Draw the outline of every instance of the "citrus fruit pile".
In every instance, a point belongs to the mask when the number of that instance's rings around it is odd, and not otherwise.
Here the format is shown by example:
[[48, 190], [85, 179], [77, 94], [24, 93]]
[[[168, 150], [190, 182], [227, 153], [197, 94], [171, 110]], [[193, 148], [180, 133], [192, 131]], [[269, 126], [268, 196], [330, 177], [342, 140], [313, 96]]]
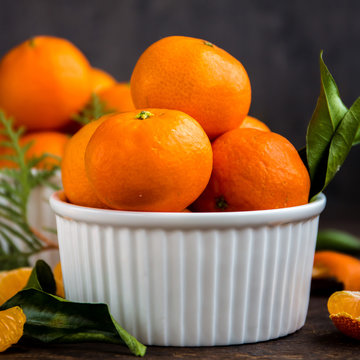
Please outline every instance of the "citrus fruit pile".
[[135, 211], [156, 211], [177, 212], [189, 208], [193, 211], [234, 211], [272, 209], [300, 205], [308, 202], [310, 183], [308, 172], [294, 147], [282, 136], [272, 132], [264, 123], [248, 115], [251, 101], [251, 89], [249, 77], [243, 65], [228, 53], [210, 42], [199, 39], [179, 36], [171, 36], [158, 41], [147, 48], [137, 61], [131, 77], [130, 88], [135, 110], [107, 115], [83, 127], [68, 142], [62, 162], [62, 175], [65, 194], [70, 203], [84, 206]]
[[[262, 122], [248, 115], [251, 102], [251, 87], [249, 77], [243, 65], [226, 51], [205, 40], [181, 36], [170, 36], [157, 41], [145, 50], [136, 63], [129, 84], [119, 83], [110, 75], [100, 69], [92, 68], [84, 55], [69, 41], [55, 37], [39, 36], [26, 41], [8, 52], [0, 62], [0, 109], [13, 118], [16, 126], [25, 126], [30, 133], [24, 136], [23, 143], [34, 140], [29, 156], [49, 152], [62, 158], [61, 169], [64, 192], [69, 202], [82, 206], [133, 211], [178, 212], [188, 208], [192, 211], [237, 211], [271, 209], [301, 205], [308, 202], [310, 185], [308, 172], [296, 150], [287, 139], [273, 132]], [[105, 103], [110, 113], [81, 127], [69, 140], [63, 131], [69, 128], [73, 116], [84, 110], [94, 92]], [[46, 168], [46, 161], [38, 165]], [[3, 166], [12, 166], [6, 160]]]

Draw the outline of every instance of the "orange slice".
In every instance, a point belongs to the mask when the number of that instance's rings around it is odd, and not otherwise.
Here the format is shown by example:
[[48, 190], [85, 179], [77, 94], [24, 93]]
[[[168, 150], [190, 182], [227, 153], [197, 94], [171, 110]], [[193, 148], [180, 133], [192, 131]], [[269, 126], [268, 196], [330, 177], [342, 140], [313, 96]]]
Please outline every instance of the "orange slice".
[[33, 268], [26, 267], [20, 268], [8, 271], [0, 272], [0, 306], [4, 303], [18, 292], [24, 288], [27, 283], [31, 273], [32, 269]]
[[55, 281], [56, 285], [56, 295], [60, 297], [65, 298], [65, 294], [64, 290], [62, 274], [61, 263], [59, 262], [55, 267], [53, 271]]
[[346, 335], [356, 339], [360, 340], [360, 291], [338, 291], [331, 295], [328, 301], [328, 310], [330, 314], [330, 318], [338, 329]]
[[13, 344], [17, 343], [23, 334], [23, 328], [26, 321], [26, 317], [21, 308], [17, 306], [6, 310], [0, 311], [0, 352], [2, 352], [9, 348]]

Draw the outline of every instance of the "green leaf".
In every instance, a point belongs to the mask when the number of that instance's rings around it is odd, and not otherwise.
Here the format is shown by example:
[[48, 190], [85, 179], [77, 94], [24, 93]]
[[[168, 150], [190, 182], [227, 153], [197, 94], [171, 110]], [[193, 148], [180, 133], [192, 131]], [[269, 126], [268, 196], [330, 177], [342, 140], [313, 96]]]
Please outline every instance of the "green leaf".
[[3, 252], [0, 256], [0, 271], [9, 270], [19, 267], [25, 267], [29, 266], [29, 259], [28, 261], [29, 256], [28, 255], [21, 252], [14, 251], [9, 251], [7, 250], [5, 254]]
[[27, 338], [39, 340], [46, 343], [56, 343], [91, 342], [95, 341], [122, 344], [126, 344], [132, 353], [138, 356], [143, 356], [146, 351], [146, 347], [139, 342], [116, 323], [111, 316], [107, 305], [103, 304], [91, 304], [70, 302], [37, 289], [32, 288], [20, 291], [13, 297], [0, 307], [0, 310], [4, 310], [14, 306], [20, 306], [26, 315], [26, 322], [24, 328], [24, 334]]
[[351, 107], [346, 114], [340, 123], [335, 132], [331, 141], [329, 152], [327, 169], [325, 181], [322, 191], [329, 183], [333, 178], [338, 171], [345, 160], [352, 147], [355, 136], [360, 124], [360, 98], [358, 98]]
[[360, 252], [360, 239], [346, 232], [338, 230], [332, 229], [328, 229], [324, 230], [320, 230], [318, 234], [316, 246], [316, 250], [330, 250], [343, 252], [347, 253], [352, 254]]
[[116, 111], [108, 108], [105, 102], [101, 100], [97, 94], [92, 93], [90, 100], [85, 106], [79, 113], [72, 116], [72, 119], [82, 125], [85, 125], [94, 120], [96, 120], [102, 116]]
[[321, 89], [315, 110], [309, 124], [306, 139], [306, 151], [307, 165], [311, 180], [310, 199], [326, 188], [342, 165], [356, 139], [356, 135], [358, 131], [360, 123], [360, 100], [356, 99], [349, 111], [341, 100], [335, 81], [323, 61], [321, 52], [320, 58]]
[[46, 292], [55, 296], [56, 292], [56, 285], [52, 271], [48, 264], [42, 260], [38, 260], [35, 265], [32, 271], [27, 284], [26, 283], [25, 289], [29, 289], [32, 288]]
[[332, 76], [326, 66], [322, 58], [322, 51], [320, 57], [320, 66], [321, 82], [320, 93], [315, 110], [309, 124], [306, 137], [306, 143], [307, 159], [311, 181], [316, 182], [318, 181], [323, 182], [323, 171], [317, 171], [321, 168], [327, 163], [328, 149], [335, 130], [339, 123], [345, 115], [347, 110], [340, 97], [338, 89]]

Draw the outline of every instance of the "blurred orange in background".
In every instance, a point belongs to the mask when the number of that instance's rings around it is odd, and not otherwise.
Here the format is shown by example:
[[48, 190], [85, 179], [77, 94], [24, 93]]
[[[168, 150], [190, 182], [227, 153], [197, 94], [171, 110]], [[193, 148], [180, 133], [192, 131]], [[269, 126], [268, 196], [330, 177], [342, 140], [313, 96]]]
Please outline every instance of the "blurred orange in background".
[[9, 116], [14, 117], [16, 126], [25, 126], [27, 130], [42, 130], [57, 129], [67, 124], [71, 120], [71, 116], [81, 110], [90, 98], [91, 90], [89, 62], [80, 50], [67, 40], [49, 36], [38, 36], [27, 40], [9, 51], [0, 61], [0, 108]]
[[98, 94], [99, 97], [105, 104], [106, 109], [110, 111], [121, 112], [131, 111], [135, 109], [131, 95], [130, 88], [130, 83], [117, 83], [100, 91]]

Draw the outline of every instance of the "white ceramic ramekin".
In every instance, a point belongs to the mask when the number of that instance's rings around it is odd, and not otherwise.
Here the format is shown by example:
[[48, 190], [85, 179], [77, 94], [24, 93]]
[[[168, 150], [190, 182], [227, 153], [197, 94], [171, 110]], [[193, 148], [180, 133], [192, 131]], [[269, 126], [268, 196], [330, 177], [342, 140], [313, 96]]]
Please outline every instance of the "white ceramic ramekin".
[[325, 206], [326, 199], [322, 194], [312, 203], [301, 206], [275, 210], [223, 213], [150, 213], [92, 209], [73, 205], [65, 202], [63, 193], [59, 192], [52, 195], [50, 203], [56, 214], [60, 251], [66, 297], [74, 301], [107, 303], [115, 319], [127, 330], [145, 344], [154, 345], [195, 346], [225, 345], [264, 341], [289, 334], [303, 327], [307, 312], [312, 269], [319, 215]]

